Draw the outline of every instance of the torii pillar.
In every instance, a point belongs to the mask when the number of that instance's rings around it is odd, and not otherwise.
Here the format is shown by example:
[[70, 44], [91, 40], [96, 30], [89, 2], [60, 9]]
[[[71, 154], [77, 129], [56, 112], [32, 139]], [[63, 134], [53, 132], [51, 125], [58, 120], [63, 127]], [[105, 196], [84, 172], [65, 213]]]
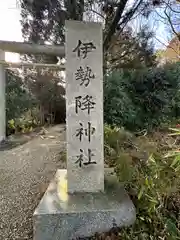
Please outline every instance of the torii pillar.
[[[0, 144], [4, 139], [5, 141], [6, 135], [6, 115], [5, 98], [5, 69], [3, 65], [4, 64], [0, 64]], [[5, 52], [1, 50], [0, 51], [0, 60], [3, 61], [5, 60]]]

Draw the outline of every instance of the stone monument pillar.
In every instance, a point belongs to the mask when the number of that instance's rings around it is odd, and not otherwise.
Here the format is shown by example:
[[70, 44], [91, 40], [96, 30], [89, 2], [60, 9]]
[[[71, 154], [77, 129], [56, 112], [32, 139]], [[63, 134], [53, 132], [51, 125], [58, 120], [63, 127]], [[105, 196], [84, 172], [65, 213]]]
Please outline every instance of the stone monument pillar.
[[103, 78], [102, 33], [102, 25], [99, 23], [88, 23], [72, 21], [67, 21], [66, 26], [66, 96], [67, 146], [67, 168], [68, 192], [93, 192], [104, 191], [104, 159], [103, 128]]
[[104, 232], [110, 230], [115, 224], [120, 227], [129, 225], [133, 223], [135, 219], [135, 209], [124, 189], [117, 180], [112, 170], [108, 169], [104, 172], [103, 115], [103, 75], [102, 38], [102, 27], [100, 23], [90, 23], [74, 21], [66, 21], [66, 89], [66, 108], [67, 116], [66, 120], [67, 128], [67, 170], [58, 170], [54, 179], [51, 183], [36, 210], [34, 214], [34, 240], [70, 240], [87, 237], [91, 236], [97, 232]]
[[[5, 100], [5, 70], [3, 65], [1, 63], [0, 65], [0, 144], [4, 139], [5, 141], [6, 133], [6, 117]], [[5, 58], [5, 52], [1, 50], [0, 51], [0, 58], [1, 62], [3, 60], [4, 62]]]

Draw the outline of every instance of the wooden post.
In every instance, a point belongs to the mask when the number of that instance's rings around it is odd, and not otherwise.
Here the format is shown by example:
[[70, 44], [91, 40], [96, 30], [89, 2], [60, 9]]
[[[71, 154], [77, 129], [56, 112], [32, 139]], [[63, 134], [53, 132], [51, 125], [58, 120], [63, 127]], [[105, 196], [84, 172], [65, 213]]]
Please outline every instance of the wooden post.
[[[6, 115], [5, 98], [5, 69], [3, 65], [1, 63], [0, 65], [0, 144], [4, 139], [5, 141], [6, 133]], [[5, 60], [5, 52], [1, 50], [0, 51], [0, 60]]]

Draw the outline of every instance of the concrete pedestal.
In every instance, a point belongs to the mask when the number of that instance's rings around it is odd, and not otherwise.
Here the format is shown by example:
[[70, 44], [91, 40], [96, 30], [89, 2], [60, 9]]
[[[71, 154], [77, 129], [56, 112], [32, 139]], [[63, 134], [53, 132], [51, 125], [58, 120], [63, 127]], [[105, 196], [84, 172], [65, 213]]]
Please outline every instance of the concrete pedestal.
[[58, 170], [54, 179], [50, 184], [41, 201], [35, 211], [33, 216], [34, 224], [34, 240], [69, 240], [76, 239], [79, 237], [88, 237], [93, 235], [97, 232], [99, 233], [109, 231], [115, 224], [120, 227], [130, 225], [134, 223], [136, 217], [134, 205], [128, 196], [123, 187], [121, 187], [111, 170], [105, 171], [105, 192], [95, 193], [85, 193], [67, 194], [67, 170]]

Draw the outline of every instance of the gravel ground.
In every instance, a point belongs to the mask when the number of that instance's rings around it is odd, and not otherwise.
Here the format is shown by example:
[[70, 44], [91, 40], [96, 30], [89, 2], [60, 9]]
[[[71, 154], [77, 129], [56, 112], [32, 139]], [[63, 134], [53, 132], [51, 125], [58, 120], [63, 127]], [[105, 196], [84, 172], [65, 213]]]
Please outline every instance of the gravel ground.
[[64, 168], [65, 164], [60, 159], [61, 152], [65, 146], [65, 135], [64, 126], [60, 125], [47, 129], [46, 135], [39, 136], [24, 144], [10, 150], [0, 151], [0, 240], [21, 240], [26, 239], [30, 240], [33, 239], [32, 220], [32, 215], [50, 181], [54, 175], [57, 168]]

